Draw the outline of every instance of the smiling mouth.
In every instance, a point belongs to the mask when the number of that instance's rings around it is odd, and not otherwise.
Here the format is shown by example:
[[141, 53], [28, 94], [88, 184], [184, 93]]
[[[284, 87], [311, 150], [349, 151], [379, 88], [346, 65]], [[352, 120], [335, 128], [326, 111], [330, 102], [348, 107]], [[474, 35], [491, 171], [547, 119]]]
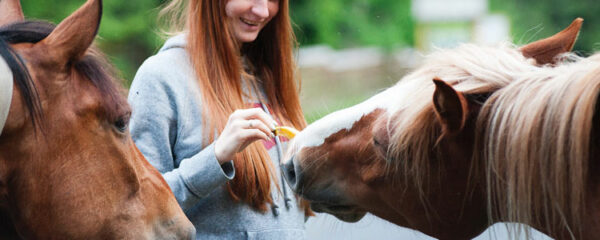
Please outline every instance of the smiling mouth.
[[260, 22], [248, 20], [243, 18], [240, 18], [241, 21], [246, 24], [254, 27], [259, 25], [260, 23]]

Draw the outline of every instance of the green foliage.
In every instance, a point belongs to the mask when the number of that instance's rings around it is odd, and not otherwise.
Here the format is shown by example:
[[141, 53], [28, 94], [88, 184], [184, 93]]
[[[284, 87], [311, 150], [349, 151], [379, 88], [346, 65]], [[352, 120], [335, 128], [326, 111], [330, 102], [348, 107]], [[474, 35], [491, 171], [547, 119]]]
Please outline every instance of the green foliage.
[[[299, 1], [291, 0], [291, 13], [297, 25], [297, 31], [301, 44], [311, 44], [324, 43], [338, 48], [365, 45], [377, 45], [389, 47], [396, 46], [408, 46], [413, 44], [414, 23], [410, 15], [410, 0], [313, 0]], [[125, 1], [109, 0], [103, 0], [103, 15], [97, 43], [121, 72], [127, 83], [131, 81], [137, 69], [145, 59], [156, 52], [164, 40], [157, 35], [157, 15], [159, 6], [169, 0], [129, 0]], [[82, 5], [85, 0], [63, 0], [59, 1], [37, 0], [21, 1], [25, 14], [28, 18], [43, 19], [58, 23]]]
[[386, 47], [403, 46], [412, 46], [414, 41], [414, 22], [410, 14], [410, 0], [305, 0], [303, 1], [291, 1], [291, 14], [294, 21], [298, 26], [298, 34], [301, 44], [327, 44], [335, 48], [354, 47], [364, 45], [373, 45]]
[[[410, 46], [414, 45], [414, 35], [415, 23], [410, 14], [411, 0], [291, 0], [291, 13], [301, 45], [326, 44], [338, 48], [372, 45], [385, 47]], [[169, 0], [104, 0], [103, 17], [97, 43], [122, 73], [127, 82], [131, 81], [138, 67], [146, 58], [155, 53], [163, 41], [157, 34], [157, 15], [159, 6]], [[540, 38], [549, 36], [565, 27], [576, 17], [583, 17], [585, 22], [575, 49], [584, 53], [589, 53], [599, 50], [600, 28], [593, 27], [600, 23], [600, 5], [594, 0], [580, 0], [576, 2], [556, 0], [490, 0], [491, 11], [505, 13], [512, 21], [512, 34], [516, 43], [521, 44]], [[45, 19], [58, 23], [83, 4], [86, 0], [27, 0], [22, 2], [25, 14], [28, 18]]]
[[[162, 42], [160, 38], [156, 33], [158, 6], [166, 1], [163, 0], [129, 0], [125, 1], [105, 0], [103, 3], [103, 15], [100, 27], [99, 36], [97, 43], [100, 47], [109, 57], [112, 63], [116, 65], [121, 72], [124, 79], [129, 83], [132, 79], [137, 69], [142, 62], [156, 51]], [[63, 0], [59, 1], [37, 0], [27, 0], [22, 2], [24, 12], [27, 18], [48, 20], [57, 24], [86, 2], [83, 0]]]
[[584, 21], [580, 35], [574, 48], [575, 51], [583, 55], [588, 55], [596, 51], [600, 50], [600, 28], [596, 27], [600, 22], [600, 5], [597, 0], [584, 0], [572, 1], [550, 0], [490, 0], [491, 11], [503, 13], [511, 18], [512, 26], [512, 33], [514, 41], [518, 44], [524, 44], [536, 40], [550, 36], [565, 28], [577, 17], [582, 17]]

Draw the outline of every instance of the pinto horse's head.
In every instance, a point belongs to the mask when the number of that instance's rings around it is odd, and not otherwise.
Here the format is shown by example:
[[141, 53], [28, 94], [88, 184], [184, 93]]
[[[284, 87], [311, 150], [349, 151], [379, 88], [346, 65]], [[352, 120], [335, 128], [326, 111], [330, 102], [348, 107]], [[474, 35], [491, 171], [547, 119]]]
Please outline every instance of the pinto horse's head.
[[571, 49], [581, 24], [579, 18], [568, 29], [550, 38], [519, 48], [508, 46], [492, 48], [469, 45], [464, 45], [456, 49], [437, 52], [428, 57], [422, 66], [406, 76], [394, 86], [355, 106], [335, 112], [311, 124], [294, 138], [287, 154], [287, 160], [282, 169], [289, 185], [299, 194], [310, 201], [313, 211], [330, 213], [344, 221], [352, 222], [360, 220], [367, 211], [399, 225], [416, 229], [435, 237], [453, 239], [472, 238], [484, 230], [488, 223], [484, 190], [482, 185], [483, 177], [478, 175], [480, 166], [473, 161], [476, 121], [480, 108], [489, 96], [515, 79], [520, 73], [535, 71], [541, 67], [549, 67], [550, 59]]
[[24, 21], [19, 2], [15, 0], [0, 0], [0, 53], [9, 66], [14, 77], [14, 89], [7, 119], [0, 136], [0, 239], [191, 239], [195, 237], [193, 227], [180, 208], [166, 183], [158, 172], [144, 158], [134, 145], [127, 128], [130, 109], [123, 95], [123, 90], [115, 81], [103, 57], [91, 46], [97, 32], [101, 16], [101, 0], [91, 0], [57, 26], [49, 23], [36, 21]]

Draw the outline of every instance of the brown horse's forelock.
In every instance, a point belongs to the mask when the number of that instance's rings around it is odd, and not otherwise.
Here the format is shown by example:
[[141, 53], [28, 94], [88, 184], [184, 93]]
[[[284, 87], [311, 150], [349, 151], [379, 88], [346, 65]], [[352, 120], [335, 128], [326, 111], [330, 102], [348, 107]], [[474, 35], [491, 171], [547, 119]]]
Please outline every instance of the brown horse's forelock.
[[34, 43], [39, 41], [45, 37], [55, 27], [48, 22], [18, 22], [0, 28], [0, 55], [7, 63], [13, 75], [14, 81], [16, 86], [19, 90], [28, 112], [34, 129], [41, 126], [41, 122], [43, 118], [43, 114], [38, 92], [26, 66], [22, 58], [11, 48], [9, 44], [28, 42]]
[[[13, 23], [5, 26], [0, 27], [0, 52], [3, 58], [5, 59], [14, 75], [15, 84], [21, 93], [22, 99], [25, 103], [33, 125], [35, 129], [39, 128], [43, 130], [42, 124], [44, 116], [41, 106], [39, 95], [37, 89], [25, 64], [23, 59], [11, 48], [9, 44], [25, 43], [36, 43], [46, 38], [54, 29], [57, 26], [49, 22], [37, 21], [25, 21]], [[104, 56], [92, 46], [81, 59], [70, 63], [75, 71], [89, 79], [92, 83], [99, 91], [102, 97], [103, 106], [109, 120], [116, 120], [120, 115], [129, 110], [128, 106], [123, 98], [115, 78], [115, 72]]]

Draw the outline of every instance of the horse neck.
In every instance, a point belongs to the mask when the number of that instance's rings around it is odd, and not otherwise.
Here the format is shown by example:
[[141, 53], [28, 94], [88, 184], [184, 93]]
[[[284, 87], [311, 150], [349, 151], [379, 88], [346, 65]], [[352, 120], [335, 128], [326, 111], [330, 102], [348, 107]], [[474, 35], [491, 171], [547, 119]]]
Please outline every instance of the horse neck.
[[[439, 232], [438, 239], [468, 239], [473, 238], [482, 233], [490, 224], [487, 212], [484, 165], [473, 156], [479, 153], [476, 142], [477, 120], [480, 113], [481, 103], [469, 100], [468, 115], [463, 129], [455, 134], [443, 137], [437, 144], [437, 152], [432, 154], [439, 165], [438, 172], [429, 173], [435, 178], [431, 183], [432, 189], [428, 189], [437, 199], [428, 198], [427, 200], [433, 207], [430, 212], [437, 214], [441, 220], [438, 224]], [[439, 180], [434, 177], [439, 175]]]
[[[488, 227], [488, 217], [486, 208], [484, 181], [484, 175], [480, 169], [481, 165], [473, 163], [472, 159], [474, 151], [475, 122], [480, 108], [472, 108], [465, 127], [459, 134], [444, 137], [435, 145], [434, 150], [430, 155], [434, 158], [428, 160], [431, 167], [419, 169], [430, 172], [424, 173], [423, 183], [416, 187], [409, 178], [405, 180], [409, 183], [389, 184], [380, 184], [389, 187], [384, 192], [389, 195], [386, 200], [387, 205], [394, 210], [374, 214], [389, 220], [399, 225], [413, 228], [440, 239], [468, 239], [476, 237]], [[399, 182], [405, 181], [401, 171], [391, 175], [400, 176]], [[411, 198], [408, 204], [413, 206], [405, 205], [406, 198]]]
[[[591, 170], [590, 168], [591, 174], [589, 175], [593, 178], [594, 182], [600, 182], [600, 174], [594, 174], [600, 172], [600, 162], [597, 160], [600, 159], [600, 101], [597, 101], [594, 113], [591, 139], [591, 153], [590, 158]], [[600, 94], [597, 98], [600, 99]]]

